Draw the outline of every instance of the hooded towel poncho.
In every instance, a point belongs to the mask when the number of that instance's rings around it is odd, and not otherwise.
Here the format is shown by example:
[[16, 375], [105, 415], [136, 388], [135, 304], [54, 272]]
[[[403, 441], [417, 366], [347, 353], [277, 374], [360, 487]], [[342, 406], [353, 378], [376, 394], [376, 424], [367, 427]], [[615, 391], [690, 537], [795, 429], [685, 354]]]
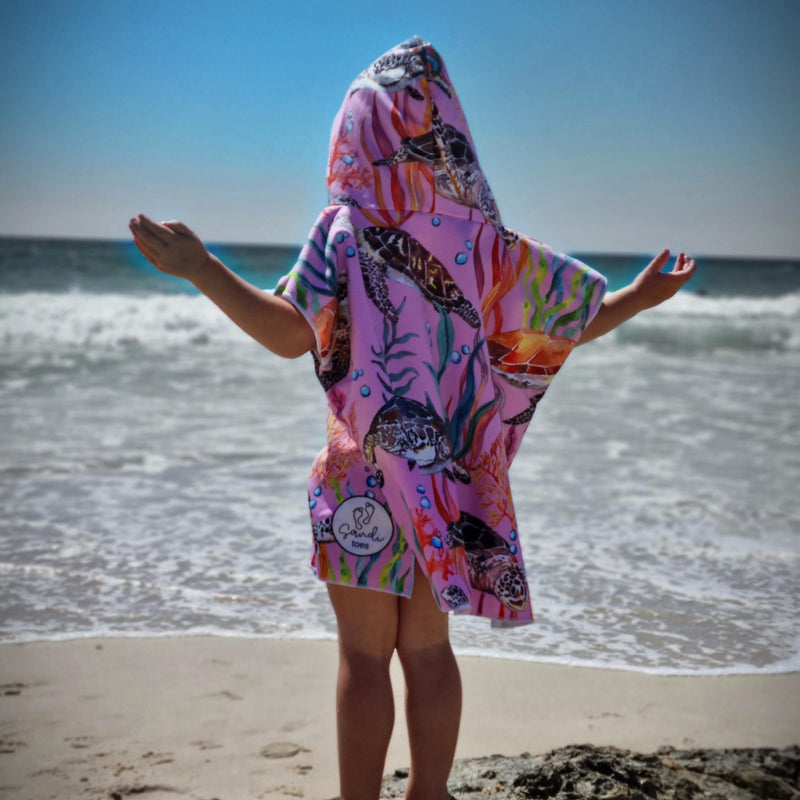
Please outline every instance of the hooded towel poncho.
[[313, 538], [312, 567], [321, 580], [411, 596], [415, 559], [424, 570], [440, 609], [486, 616], [501, 626], [533, 620], [508, 476], [509, 467], [540, 399], [603, 300], [605, 278], [580, 262], [504, 227], [488, 184], [480, 168], [463, 112], [440, 55], [431, 45], [414, 36], [372, 63], [351, 85], [333, 125], [327, 178], [331, 203], [319, 216], [293, 270], [280, 281], [275, 293], [294, 303], [316, 332], [315, 368], [328, 400], [327, 446], [314, 461], [308, 489]]

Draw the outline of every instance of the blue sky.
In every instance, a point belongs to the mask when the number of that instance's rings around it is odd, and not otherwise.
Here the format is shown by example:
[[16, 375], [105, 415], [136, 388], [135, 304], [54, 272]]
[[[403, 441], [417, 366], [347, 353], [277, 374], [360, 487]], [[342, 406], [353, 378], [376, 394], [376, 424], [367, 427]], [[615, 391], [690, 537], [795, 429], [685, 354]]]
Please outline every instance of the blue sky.
[[549, 2], [445, 0], [425, 3], [330, 2], [138, 1], [28, 0], [3, 4], [0, 103], [0, 234], [125, 238], [127, 219], [141, 210], [160, 219], [181, 219], [209, 242], [301, 243], [325, 199], [324, 179], [330, 124], [351, 79], [372, 60], [405, 37], [418, 32], [439, 47], [463, 103], [481, 160], [507, 224], [568, 251], [651, 252], [666, 246], [698, 254], [800, 256], [800, 3], [790, 0], [564, 0]]

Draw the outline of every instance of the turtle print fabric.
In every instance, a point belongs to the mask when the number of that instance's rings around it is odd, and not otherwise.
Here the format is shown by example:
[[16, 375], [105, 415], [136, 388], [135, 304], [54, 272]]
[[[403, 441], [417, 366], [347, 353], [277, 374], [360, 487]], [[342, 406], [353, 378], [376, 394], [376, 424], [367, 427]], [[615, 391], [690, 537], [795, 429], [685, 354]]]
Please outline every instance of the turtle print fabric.
[[433, 47], [416, 36], [379, 58], [353, 81], [333, 125], [328, 172], [330, 205], [320, 214], [294, 268], [275, 289], [305, 315], [316, 333], [315, 368], [328, 400], [327, 446], [315, 459], [308, 488], [313, 537], [312, 567], [321, 580], [410, 596], [416, 561], [421, 565], [440, 609], [485, 616], [502, 625], [531, 622], [532, 613], [507, 471], [539, 401], [600, 304], [606, 287], [603, 277], [583, 264], [504, 227], [490, 189], [478, 162], [467, 124], [442, 60]]

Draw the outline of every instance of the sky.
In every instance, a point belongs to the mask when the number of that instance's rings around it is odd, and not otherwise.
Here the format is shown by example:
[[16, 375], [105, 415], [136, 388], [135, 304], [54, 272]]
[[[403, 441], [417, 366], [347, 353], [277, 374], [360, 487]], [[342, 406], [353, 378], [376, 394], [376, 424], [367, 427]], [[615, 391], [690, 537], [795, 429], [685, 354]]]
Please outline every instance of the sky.
[[161, 220], [180, 219], [209, 242], [301, 244], [325, 201], [325, 175], [330, 124], [351, 80], [376, 57], [414, 33], [428, 39], [441, 51], [466, 113], [482, 167], [495, 193], [505, 224], [569, 252], [652, 253], [666, 247], [699, 255], [800, 257], [800, 2], [785, 0], [439, 0], [424, 3], [198, 0], [101, 0], [28, 0], [3, 4], [0, 13], [0, 234], [124, 239], [129, 218], [140, 211]]

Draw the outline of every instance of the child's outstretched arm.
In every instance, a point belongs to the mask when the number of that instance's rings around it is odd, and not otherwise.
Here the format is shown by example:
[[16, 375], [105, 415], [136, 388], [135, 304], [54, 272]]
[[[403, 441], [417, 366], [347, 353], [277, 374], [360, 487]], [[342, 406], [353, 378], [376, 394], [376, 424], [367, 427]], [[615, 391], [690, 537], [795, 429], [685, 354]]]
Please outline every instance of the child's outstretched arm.
[[314, 348], [316, 344], [315, 336], [309, 323], [291, 303], [256, 287], [241, 278], [230, 270], [208, 251], [198, 237], [182, 223], [174, 221], [157, 224], [142, 214], [130, 221], [130, 227], [136, 247], [159, 270], [188, 280], [210, 299], [236, 324], [259, 343], [278, 355], [294, 359]]
[[681, 253], [676, 259], [672, 271], [660, 272], [669, 259], [670, 254], [669, 250], [664, 250], [627, 286], [606, 296], [598, 313], [585, 330], [577, 344], [583, 344], [612, 330], [641, 311], [655, 306], [672, 297], [694, 274], [697, 262]]

